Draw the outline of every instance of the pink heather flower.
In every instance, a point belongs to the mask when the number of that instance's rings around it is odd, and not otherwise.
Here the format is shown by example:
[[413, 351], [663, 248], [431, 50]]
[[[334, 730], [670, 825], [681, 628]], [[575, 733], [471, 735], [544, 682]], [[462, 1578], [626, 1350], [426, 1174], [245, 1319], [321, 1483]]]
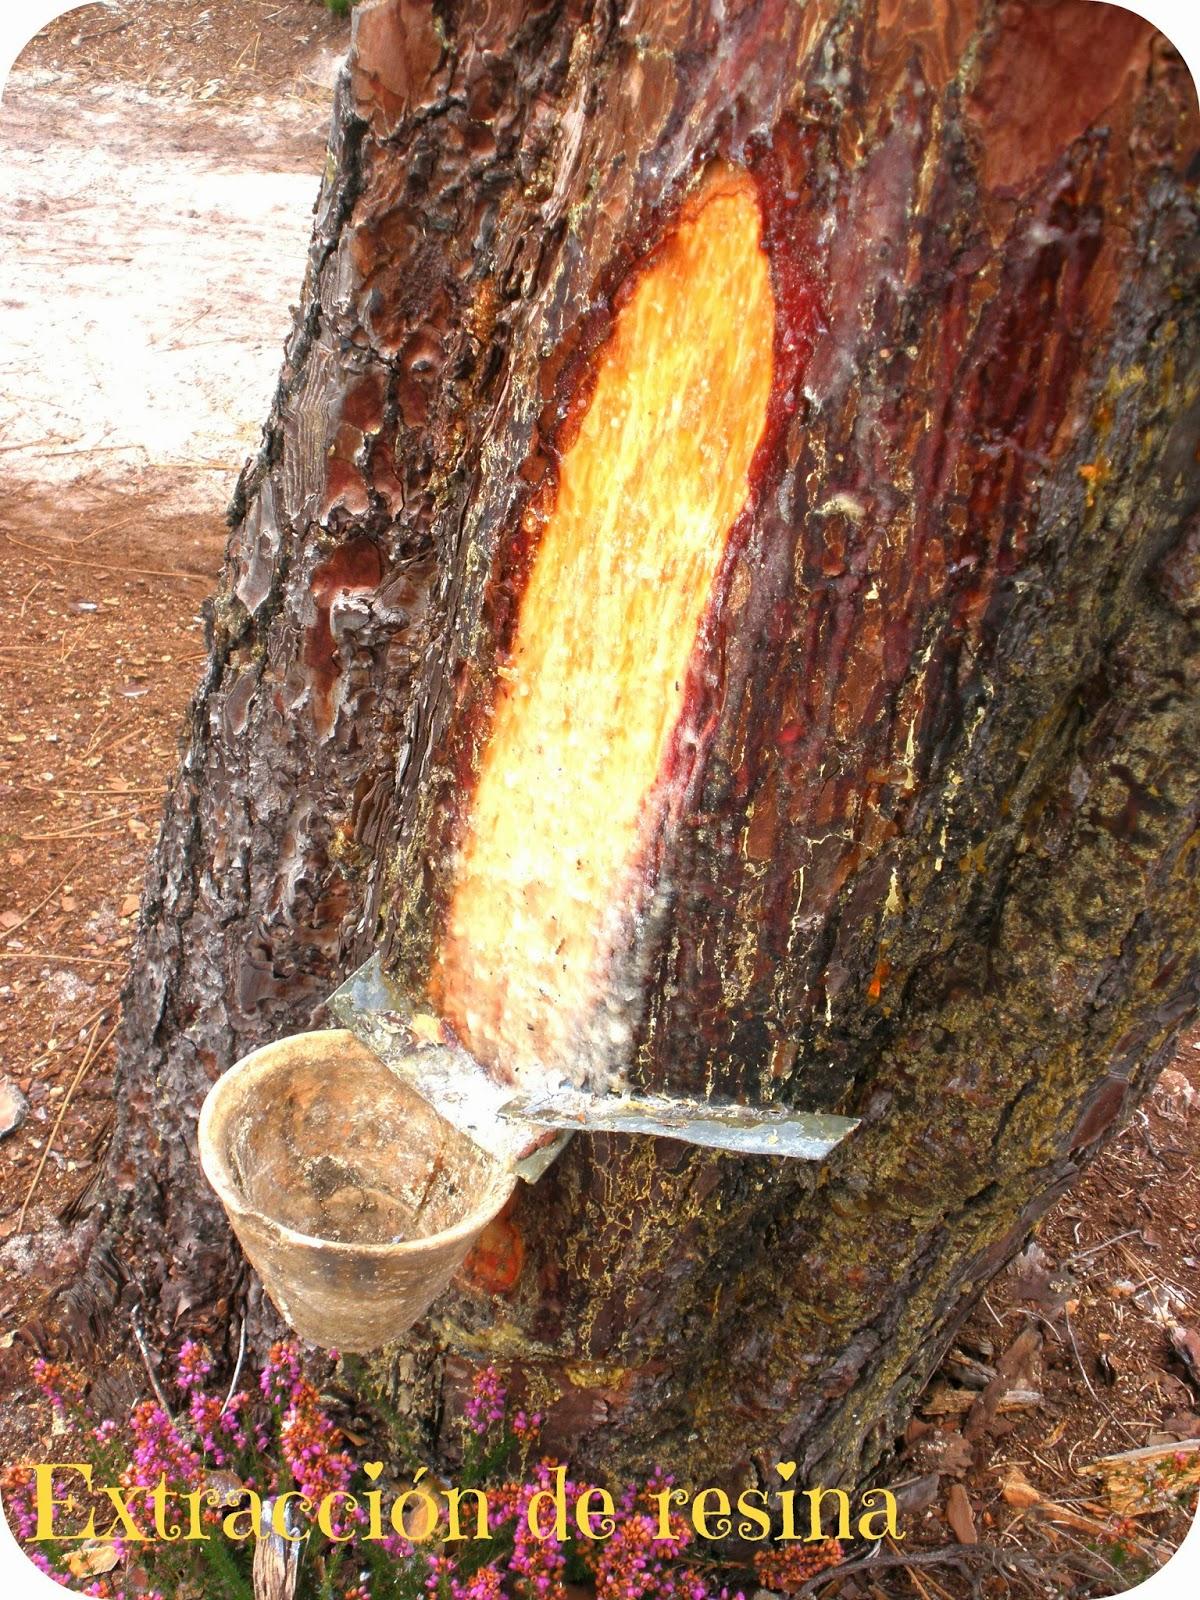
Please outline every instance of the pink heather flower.
[[279, 1341], [272, 1345], [260, 1377], [260, 1387], [264, 1396], [273, 1403], [285, 1408], [296, 1401], [303, 1381], [301, 1369], [299, 1348], [295, 1341]]
[[464, 1583], [456, 1579], [451, 1579], [451, 1593], [454, 1600], [504, 1600], [501, 1572], [494, 1565], [488, 1564], [482, 1567], [468, 1580]]
[[27, 1469], [12, 1465], [0, 1473], [0, 1488], [3, 1492], [3, 1503], [10, 1523], [17, 1538], [22, 1541], [31, 1540], [36, 1529], [33, 1473]]
[[187, 1338], [181, 1346], [176, 1360], [176, 1378], [179, 1388], [186, 1393], [199, 1389], [214, 1367], [205, 1347]]
[[250, 1399], [247, 1394], [238, 1392], [224, 1408], [218, 1397], [198, 1391], [191, 1396], [188, 1409], [189, 1417], [203, 1452], [216, 1467], [226, 1466], [231, 1458], [229, 1446], [240, 1449], [246, 1446], [246, 1434], [239, 1414]]
[[528, 1414], [522, 1409], [517, 1411], [512, 1421], [512, 1428], [515, 1435], [522, 1443], [529, 1444], [535, 1442], [539, 1434], [544, 1419], [540, 1413]]
[[215, 1438], [220, 1412], [220, 1401], [215, 1397], [196, 1392], [191, 1396], [188, 1407], [188, 1413], [202, 1451], [218, 1468], [226, 1464], [226, 1459]]
[[[346, 1452], [337, 1448], [341, 1437], [339, 1431], [322, 1409], [316, 1389], [301, 1377], [290, 1383], [291, 1400], [280, 1424], [280, 1444], [283, 1458], [299, 1490], [315, 1504], [337, 1491], [347, 1490], [354, 1473], [354, 1463]], [[333, 1523], [339, 1533], [349, 1533], [354, 1521], [361, 1520], [361, 1510], [357, 1516], [342, 1502], [334, 1514]]]
[[198, 1486], [201, 1475], [201, 1463], [194, 1451], [186, 1444], [161, 1406], [151, 1401], [142, 1401], [135, 1406], [130, 1420], [135, 1446], [126, 1477], [134, 1484], [151, 1489], [163, 1476], [170, 1485]]
[[456, 1568], [453, 1558], [440, 1555], [431, 1555], [428, 1559], [428, 1567], [424, 1588], [430, 1596], [437, 1596], [442, 1592], [444, 1580], [449, 1586], [451, 1594], [453, 1590], [453, 1580]]
[[248, 1391], [237, 1391], [225, 1403], [221, 1412], [221, 1425], [239, 1447], [245, 1445], [245, 1424], [241, 1414], [251, 1402], [251, 1397]]
[[[542, 1538], [535, 1537], [529, 1526], [529, 1506], [532, 1496], [540, 1490], [554, 1489], [554, 1480], [551, 1474], [556, 1464], [544, 1459], [537, 1465], [532, 1481], [518, 1486], [513, 1502], [513, 1550], [508, 1563], [510, 1573], [516, 1577], [521, 1592], [538, 1600], [565, 1600], [564, 1578], [566, 1562], [565, 1553], [551, 1525], [551, 1516], [544, 1501], [540, 1505]], [[578, 1487], [564, 1476], [564, 1490], [569, 1504], [577, 1497]]]
[[71, 1584], [70, 1578], [58, 1570], [41, 1550], [35, 1549], [24, 1551], [28, 1558], [38, 1570], [64, 1588], [71, 1589]]
[[504, 1420], [506, 1392], [496, 1368], [490, 1365], [477, 1372], [473, 1380], [471, 1394], [465, 1404], [464, 1413], [467, 1424], [471, 1431], [481, 1436], [487, 1433], [491, 1425]]
[[[657, 1517], [649, 1511], [649, 1494], [671, 1485], [669, 1477], [657, 1472], [641, 1495], [632, 1487], [620, 1498], [618, 1525], [613, 1537], [589, 1551], [588, 1562], [594, 1573], [597, 1600], [715, 1600], [703, 1578], [678, 1562], [678, 1557], [693, 1538], [692, 1530], [680, 1515], [670, 1518], [671, 1538], [656, 1540]], [[725, 1600], [730, 1600], [726, 1591], [720, 1591]]]
[[63, 1381], [66, 1375], [60, 1364], [49, 1362], [37, 1356], [32, 1362], [32, 1373], [36, 1384], [45, 1398], [49, 1400], [56, 1409], [63, 1410], [66, 1403], [62, 1388]]

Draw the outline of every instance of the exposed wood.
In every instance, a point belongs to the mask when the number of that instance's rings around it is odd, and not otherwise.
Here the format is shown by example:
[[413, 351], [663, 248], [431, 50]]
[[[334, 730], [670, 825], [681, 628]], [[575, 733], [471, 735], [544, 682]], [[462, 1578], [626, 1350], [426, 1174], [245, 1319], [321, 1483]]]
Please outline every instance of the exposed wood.
[[579, 1082], [620, 1075], [628, 1063], [630, 1027], [614, 966], [630, 929], [646, 911], [648, 890], [636, 869], [662, 811], [677, 810], [691, 770], [687, 747], [662, 771], [684, 739], [694, 751], [700, 732], [682, 727], [699, 632], [730, 535], [751, 495], [751, 466], [766, 424], [773, 372], [774, 306], [755, 187], [746, 174], [717, 169], [648, 267], [630, 285], [559, 467], [541, 531], [534, 505], [523, 514], [537, 548], [520, 599], [514, 640], [496, 670], [501, 681], [453, 878], [452, 901], [432, 972], [432, 997], [474, 1056], [510, 1079], [541, 1063]]
[[1192, 1439], [1136, 1449], [1098, 1459], [1081, 1470], [1101, 1478], [1105, 1500], [1122, 1515], [1139, 1515], [1159, 1510], [1200, 1485], [1200, 1440]]

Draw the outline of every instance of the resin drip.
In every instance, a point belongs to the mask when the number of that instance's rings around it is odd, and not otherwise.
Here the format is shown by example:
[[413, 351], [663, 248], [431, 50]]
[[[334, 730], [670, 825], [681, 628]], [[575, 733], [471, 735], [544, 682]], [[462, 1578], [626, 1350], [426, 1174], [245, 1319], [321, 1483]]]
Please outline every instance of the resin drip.
[[531, 568], [457, 865], [445, 930], [434, 968], [431, 997], [473, 1056], [516, 1077], [533, 1062], [592, 1077], [611, 1060], [623, 1062], [628, 1033], [611, 992], [613, 956], [629, 938], [630, 913], [646, 901], [635, 870], [671, 796], [671, 747], [687, 720], [689, 666], [730, 533], [748, 499], [751, 462], [765, 425], [772, 384], [775, 310], [756, 188], [748, 175], [728, 168], [708, 180], [695, 203], [637, 278], [598, 360], [592, 397], [560, 464], [557, 492]]

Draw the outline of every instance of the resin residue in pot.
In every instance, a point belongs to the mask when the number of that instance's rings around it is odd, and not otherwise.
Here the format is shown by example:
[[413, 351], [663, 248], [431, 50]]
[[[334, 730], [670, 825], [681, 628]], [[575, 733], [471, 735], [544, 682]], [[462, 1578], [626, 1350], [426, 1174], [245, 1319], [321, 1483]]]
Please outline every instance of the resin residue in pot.
[[479, 1234], [508, 1200], [516, 1181], [513, 1174], [443, 1120], [408, 1084], [346, 1030], [330, 1030], [286, 1038], [249, 1055], [213, 1085], [200, 1116], [200, 1151], [204, 1170], [224, 1204], [238, 1238], [275, 1304], [297, 1332], [317, 1343], [352, 1350], [373, 1349], [404, 1332], [445, 1288]]

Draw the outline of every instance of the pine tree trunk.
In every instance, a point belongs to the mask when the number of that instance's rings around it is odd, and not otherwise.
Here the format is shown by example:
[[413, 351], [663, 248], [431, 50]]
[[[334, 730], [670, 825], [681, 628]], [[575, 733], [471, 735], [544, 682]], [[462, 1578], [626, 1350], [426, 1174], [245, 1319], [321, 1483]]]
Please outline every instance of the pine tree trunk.
[[714, 164], [754, 183], [775, 306], [774, 377], [750, 498], [717, 579], [688, 714], [698, 730], [653, 846], [660, 901], [640, 950], [632, 1064], [645, 1084], [849, 1112], [863, 1124], [824, 1166], [720, 1155], [665, 1140], [581, 1136], [487, 1237], [452, 1290], [386, 1360], [397, 1397], [432, 1446], [451, 1453], [471, 1373], [492, 1360], [547, 1418], [545, 1438], [579, 1469], [626, 1474], [665, 1460], [682, 1479], [746, 1482], [769, 1461], [794, 1456], [809, 1483], [856, 1479], [880, 1456], [980, 1290], [1143, 1093], [1197, 1002], [1200, 914], [1195, 865], [1200, 753], [1195, 215], [1183, 172], [1197, 150], [1194, 93], [1178, 56], [1136, 16], [1084, 3], [833, 0], [617, 4], [378, 1], [358, 9], [350, 68], [340, 87], [305, 288], [260, 457], [242, 474], [203, 682], [149, 880], [120, 1048], [118, 1131], [90, 1279], [70, 1305], [86, 1312], [113, 1249], [168, 1328], [236, 1326], [237, 1254], [196, 1164], [195, 1115], [211, 1081], [257, 1043], [322, 1022], [323, 997], [380, 942], [405, 981], [420, 982], [445, 910], [444, 846], [474, 782], [463, 751], [494, 688], [543, 505], [622, 304]]

